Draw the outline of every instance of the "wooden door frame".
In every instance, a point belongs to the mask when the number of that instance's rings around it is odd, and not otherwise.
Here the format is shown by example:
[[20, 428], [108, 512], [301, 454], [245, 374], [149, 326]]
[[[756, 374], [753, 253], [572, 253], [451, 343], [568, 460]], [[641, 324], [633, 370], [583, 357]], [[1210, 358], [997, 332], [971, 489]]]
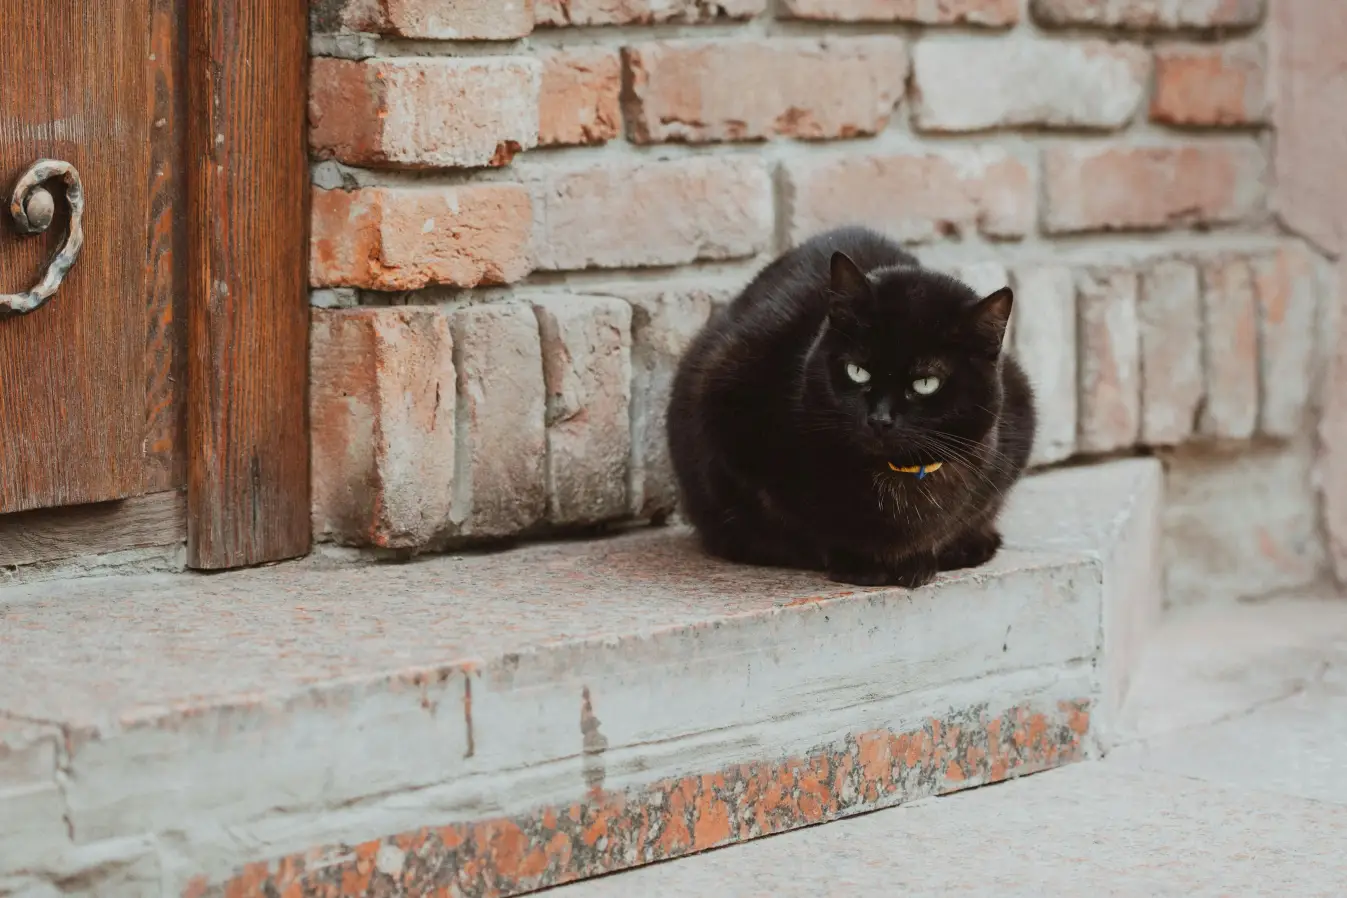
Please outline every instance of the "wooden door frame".
[[308, 0], [231, 0], [221, 3], [150, 0], [155, 153], [163, 176], [153, 215], [152, 291], [167, 298], [187, 326], [176, 325], [183, 364], [175, 364], [185, 426], [175, 439], [183, 491], [157, 492], [99, 505], [41, 509], [0, 516], [0, 566], [21, 565], [147, 546], [186, 545], [188, 567], [221, 570], [306, 555], [311, 545], [308, 409], [308, 344], [309, 174], [307, 138]]

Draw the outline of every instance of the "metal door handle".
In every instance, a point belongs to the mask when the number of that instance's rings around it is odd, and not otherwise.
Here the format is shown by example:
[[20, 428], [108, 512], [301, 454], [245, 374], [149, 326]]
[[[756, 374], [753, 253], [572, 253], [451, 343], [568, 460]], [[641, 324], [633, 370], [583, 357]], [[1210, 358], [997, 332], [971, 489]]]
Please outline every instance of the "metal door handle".
[[70, 207], [69, 229], [65, 241], [50, 262], [43, 277], [30, 291], [14, 294], [0, 294], [0, 318], [31, 313], [53, 296], [76, 261], [83, 245], [82, 220], [85, 202], [81, 179], [73, 165], [59, 160], [43, 159], [36, 162], [25, 171], [14, 187], [9, 212], [19, 233], [29, 235], [42, 233], [51, 225], [55, 214], [55, 201], [50, 192], [42, 186], [47, 181], [59, 178], [64, 182], [66, 199]]

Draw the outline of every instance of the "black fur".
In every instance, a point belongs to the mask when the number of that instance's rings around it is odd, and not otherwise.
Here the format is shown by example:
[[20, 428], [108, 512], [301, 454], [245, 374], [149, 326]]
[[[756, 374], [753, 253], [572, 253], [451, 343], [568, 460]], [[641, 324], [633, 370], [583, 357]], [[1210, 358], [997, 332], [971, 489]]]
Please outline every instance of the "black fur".
[[[955, 279], [920, 267], [916, 259], [882, 236], [860, 228], [843, 228], [820, 235], [774, 261], [704, 327], [679, 363], [668, 416], [668, 437], [685, 513], [711, 553], [739, 562], [826, 570], [837, 581], [868, 585], [921, 586], [941, 571], [982, 565], [995, 555], [1002, 541], [995, 522], [1007, 493], [1024, 471], [1036, 426], [1032, 391], [1019, 365], [1000, 350], [1013, 299], [1008, 288], [983, 298]], [[935, 373], [943, 384], [930, 396], [918, 395], [912, 383]], [[889, 468], [934, 463], [943, 465], [921, 479]], [[870, 382], [858, 386], [846, 372], [849, 362], [870, 372]]]

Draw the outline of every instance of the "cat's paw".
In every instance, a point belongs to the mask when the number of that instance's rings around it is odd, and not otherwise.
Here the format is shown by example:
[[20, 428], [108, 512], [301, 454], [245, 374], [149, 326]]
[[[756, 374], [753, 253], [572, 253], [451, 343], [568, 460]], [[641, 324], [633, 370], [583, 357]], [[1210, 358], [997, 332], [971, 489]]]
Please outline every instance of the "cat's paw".
[[953, 542], [940, 551], [938, 561], [940, 570], [948, 571], [978, 567], [991, 561], [1002, 546], [1002, 537], [994, 527], [963, 534]]
[[855, 560], [840, 561], [835, 558], [827, 571], [832, 581], [862, 586], [895, 586], [914, 589], [930, 583], [936, 576], [939, 570], [932, 556], [913, 559], [907, 559], [899, 564], [884, 564], [877, 561], [859, 562]]

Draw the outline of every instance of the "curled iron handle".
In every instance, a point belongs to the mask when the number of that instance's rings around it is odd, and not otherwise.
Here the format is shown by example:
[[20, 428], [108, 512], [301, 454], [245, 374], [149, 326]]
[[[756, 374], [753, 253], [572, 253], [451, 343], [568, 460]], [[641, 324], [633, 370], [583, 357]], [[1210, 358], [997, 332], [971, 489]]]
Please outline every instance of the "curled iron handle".
[[10, 205], [10, 213], [20, 234], [29, 235], [43, 233], [51, 224], [55, 215], [55, 201], [50, 192], [42, 186], [45, 182], [58, 178], [64, 182], [66, 199], [70, 207], [69, 229], [65, 241], [50, 262], [42, 278], [30, 291], [14, 294], [0, 294], [0, 318], [29, 313], [40, 307], [56, 293], [66, 275], [76, 262], [84, 242], [82, 223], [85, 202], [82, 181], [73, 165], [59, 160], [43, 159], [36, 162], [26, 170], [15, 185]]

